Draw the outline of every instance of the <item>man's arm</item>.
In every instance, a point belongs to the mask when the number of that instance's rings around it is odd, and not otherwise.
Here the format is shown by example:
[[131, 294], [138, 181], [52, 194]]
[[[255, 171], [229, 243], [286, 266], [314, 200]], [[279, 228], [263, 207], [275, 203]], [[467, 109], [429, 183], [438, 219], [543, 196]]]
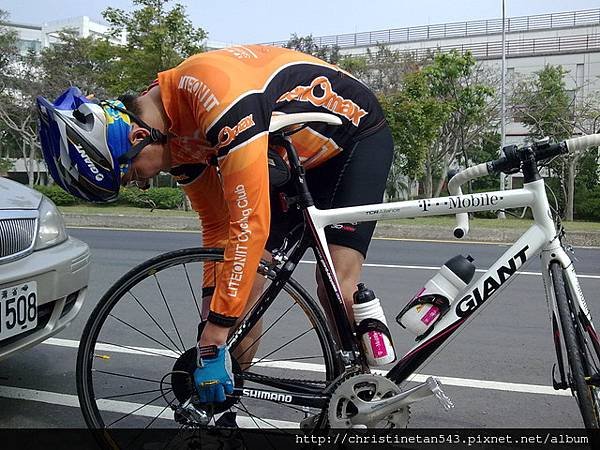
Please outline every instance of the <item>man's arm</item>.
[[222, 176], [223, 196], [229, 212], [229, 226], [227, 243], [225, 250], [223, 266], [217, 276], [216, 289], [212, 299], [208, 320], [199, 345], [220, 345], [225, 343], [230, 327], [234, 325], [246, 305], [269, 232], [270, 214], [267, 153], [268, 132], [262, 132], [250, 140], [233, 149], [219, 160]]

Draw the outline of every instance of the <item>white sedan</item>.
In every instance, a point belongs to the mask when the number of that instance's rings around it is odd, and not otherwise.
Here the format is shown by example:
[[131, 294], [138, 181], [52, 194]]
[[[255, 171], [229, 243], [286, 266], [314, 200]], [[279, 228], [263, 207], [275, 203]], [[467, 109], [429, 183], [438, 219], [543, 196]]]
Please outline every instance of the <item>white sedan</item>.
[[62, 216], [51, 201], [36, 191], [0, 176], [0, 360], [12, 354], [39, 343], [60, 331], [74, 319], [80, 310], [85, 297], [89, 276], [89, 247], [84, 243], [68, 236]]

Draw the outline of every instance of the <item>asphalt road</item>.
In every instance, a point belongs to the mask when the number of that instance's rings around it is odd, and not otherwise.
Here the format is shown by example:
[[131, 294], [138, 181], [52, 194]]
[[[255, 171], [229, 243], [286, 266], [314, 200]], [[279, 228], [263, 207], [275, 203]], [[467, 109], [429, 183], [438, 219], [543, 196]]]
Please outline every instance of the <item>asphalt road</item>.
[[[536, 259], [503, 291], [503, 295], [490, 304], [432, 361], [417, 372], [444, 377], [446, 392], [457, 406], [450, 412], [444, 412], [435, 399], [426, 400], [412, 407], [410, 423], [415, 427], [581, 427], [581, 420], [574, 398], [551, 390], [551, 370], [555, 357], [538, 263]], [[75, 375], [76, 345], [86, 321], [101, 295], [125, 272], [146, 259], [166, 251], [199, 245], [199, 235], [191, 233], [123, 231], [70, 229], [72, 235], [87, 242], [92, 250], [92, 270], [89, 290], [85, 306], [72, 325], [47, 343], [0, 362], [0, 427], [78, 427], [85, 426], [76, 399]], [[459, 253], [472, 254], [479, 269], [488, 268], [508, 246], [504, 245], [463, 244], [385, 240], [375, 240], [372, 245], [363, 278], [382, 300], [398, 352], [404, 354], [414, 343], [414, 338], [394, 322], [394, 316], [445, 260]], [[600, 302], [596, 294], [600, 286], [600, 249], [578, 248], [576, 265], [584, 294], [594, 317], [600, 317]], [[111, 364], [122, 365], [124, 372], [131, 365], [142, 364], [150, 371], [159, 359], [135, 355], [121, 358], [114, 356]], [[298, 267], [295, 277], [313, 294], [314, 266], [307, 255], [306, 262]], [[182, 321], [187, 337], [193, 334], [194, 315]], [[143, 313], [130, 309], [123, 312], [133, 322], [142, 321]], [[276, 339], [296, 333], [293, 329], [276, 332]], [[167, 287], [177, 281], [172, 277], [163, 281]], [[320, 373], [311, 373], [306, 377], [319, 379]]]

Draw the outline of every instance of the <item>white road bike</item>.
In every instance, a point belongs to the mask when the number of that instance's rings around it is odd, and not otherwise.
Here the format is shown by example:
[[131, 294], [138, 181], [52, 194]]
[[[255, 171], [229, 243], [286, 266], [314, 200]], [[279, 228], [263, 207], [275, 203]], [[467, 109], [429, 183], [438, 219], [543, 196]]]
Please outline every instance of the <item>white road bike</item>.
[[[195, 368], [196, 325], [200, 315], [200, 281], [205, 267], [222, 261], [223, 249], [201, 248], [184, 249], [160, 255], [131, 270], [112, 286], [95, 308], [83, 333], [77, 361], [77, 386], [83, 413], [89, 428], [105, 430], [99, 436], [111, 436], [111, 429], [123, 427], [149, 428], [167, 423], [211, 428], [226, 411], [238, 411], [238, 425], [274, 429], [301, 425], [308, 429], [363, 427], [403, 428], [408, 425], [410, 405], [433, 394], [446, 409], [453, 406], [434, 377], [404, 391], [399, 387], [473, 317], [483, 305], [494, 300], [524, 264], [540, 254], [544, 287], [551, 317], [556, 356], [553, 372], [554, 388], [572, 390], [587, 429], [600, 427], [600, 343], [571, 261], [562, 243], [563, 229], [550, 207], [544, 183], [536, 163], [600, 143], [600, 135], [578, 137], [554, 144], [544, 142], [522, 147], [506, 147], [502, 158], [465, 169], [449, 181], [450, 196], [325, 210], [316, 209], [305, 182], [304, 171], [289, 137], [291, 125], [315, 122], [340, 124], [338, 117], [320, 113], [306, 113], [274, 117], [270, 128], [272, 141], [286, 148], [297, 195], [288, 197], [289, 206], [300, 209], [304, 219], [273, 255], [273, 261], [263, 261], [257, 271], [271, 282], [248, 314], [239, 323], [229, 339], [235, 377], [235, 392], [221, 405], [198, 405], [189, 375]], [[342, 223], [455, 214], [458, 222], [453, 235], [464, 239], [469, 229], [468, 213], [530, 207], [534, 224], [484, 273], [461, 293], [431, 332], [406, 353], [385, 376], [371, 372], [353, 326], [348, 320], [326, 241], [325, 226]], [[331, 321], [327, 321], [322, 308], [292, 276], [307, 249], [312, 248], [324, 281], [331, 309]], [[523, 172], [523, 188], [463, 195], [461, 185], [484, 175]]]

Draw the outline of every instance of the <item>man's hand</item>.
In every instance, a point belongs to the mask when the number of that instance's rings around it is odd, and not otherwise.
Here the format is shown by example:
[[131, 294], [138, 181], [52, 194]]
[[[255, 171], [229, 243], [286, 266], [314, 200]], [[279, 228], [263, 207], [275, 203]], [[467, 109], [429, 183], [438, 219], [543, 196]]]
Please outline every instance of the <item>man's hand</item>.
[[233, 375], [231, 369], [231, 360], [228, 349], [225, 345], [219, 347], [212, 345], [197, 348], [198, 354], [198, 366], [194, 373], [194, 380], [201, 404], [202, 403], [224, 402], [226, 398], [225, 394], [232, 394], [234, 389]]

